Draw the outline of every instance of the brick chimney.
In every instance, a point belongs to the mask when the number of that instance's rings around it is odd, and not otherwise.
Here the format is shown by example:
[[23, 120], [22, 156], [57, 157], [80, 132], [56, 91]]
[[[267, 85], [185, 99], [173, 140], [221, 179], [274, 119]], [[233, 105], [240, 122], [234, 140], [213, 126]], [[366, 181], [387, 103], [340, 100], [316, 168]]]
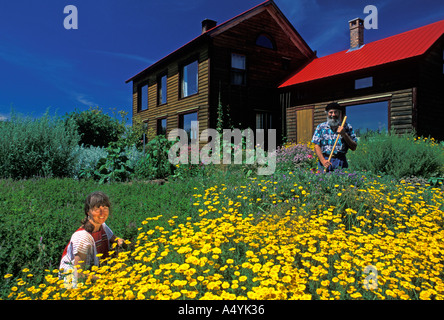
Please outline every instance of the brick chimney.
[[207, 19], [206, 19], [202, 21], [202, 34], [213, 28], [217, 25], [217, 22], [213, 20]]
[[357, 49], [364, 45], [364, 22], [365, 21], [360, 18], [356, 18], [354, 19], [349, 21], [350, 35], [350, 50]]

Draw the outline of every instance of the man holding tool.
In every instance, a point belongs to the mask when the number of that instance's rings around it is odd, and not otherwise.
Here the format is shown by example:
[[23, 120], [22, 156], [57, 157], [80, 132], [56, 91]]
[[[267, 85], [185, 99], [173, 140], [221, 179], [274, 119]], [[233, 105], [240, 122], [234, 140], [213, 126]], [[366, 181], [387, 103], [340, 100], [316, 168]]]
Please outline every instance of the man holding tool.
[[357, 144], [357, 139], [352, 127], [350, 124], [345, 122], [347, 117], [344, 118], [345, 108], [334, 101], [326, 106], [327, 121], [318, 125], [313, 136], [312, 141], [315, 145], [315, 152], [319, 159], [318, 166], [319, 171], [323, 171], [327, 172], [335, 170], [337, 168], [348, 168], [348, 164], [346, 158], [347, 149], [356, 150]]

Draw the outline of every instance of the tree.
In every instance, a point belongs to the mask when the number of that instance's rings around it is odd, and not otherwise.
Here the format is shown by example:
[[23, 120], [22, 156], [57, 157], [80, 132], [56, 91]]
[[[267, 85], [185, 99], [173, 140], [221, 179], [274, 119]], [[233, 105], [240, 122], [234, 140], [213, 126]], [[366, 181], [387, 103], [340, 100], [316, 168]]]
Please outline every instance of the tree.
[[80, 145], [100, 147], [107, 147], [109, 143], [118, 141], [120, 136], [124, 133], [125, 129], [124, 123], [104, 113], [101, 108], [95, 107], [85, 111], [80, 112], [76, 109], [75, 111], [65, 115], [65, 122], [67, 123], [71, 118], [76, 123], [78, 132], [81, 137], [79, 144]]

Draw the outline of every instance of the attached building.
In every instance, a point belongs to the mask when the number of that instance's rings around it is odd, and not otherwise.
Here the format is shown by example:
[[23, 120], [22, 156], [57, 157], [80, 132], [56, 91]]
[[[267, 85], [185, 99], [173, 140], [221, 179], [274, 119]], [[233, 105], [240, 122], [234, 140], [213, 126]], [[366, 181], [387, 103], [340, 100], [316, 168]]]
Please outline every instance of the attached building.
[[400, 133], [415, 130], [418, 135], [431, 136], [440, 140], [444, 140], [444, 20], [413, 30], [380, 40], [365, 44], [363, 38], [364, 28], [362, 19], [355, 19], [349, 22], [351, 45], [349, 49], [323, 57], [313, 59], [283, 82], [279, 87], [281, 91], [281, 105], [286, 111], [287, 138], [293, 141], [307, 141], [311, 139], [314, 129], [320, 123], [326, 121], [325, 106], [334, 101], [346, 106], [347, 115], [354, 128], [362, 132], [367, 129], [376, 130], [392, 129]]

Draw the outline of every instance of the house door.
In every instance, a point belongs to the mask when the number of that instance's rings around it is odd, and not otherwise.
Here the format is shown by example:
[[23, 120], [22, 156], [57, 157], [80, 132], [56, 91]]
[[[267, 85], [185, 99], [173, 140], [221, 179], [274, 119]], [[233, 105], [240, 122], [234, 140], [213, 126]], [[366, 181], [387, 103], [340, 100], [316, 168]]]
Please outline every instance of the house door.
[[310, 108], [309, 109], [305, 109], [297, 110], [296, 113], [297, 135], [297, 142], [300, 143], [307, 143], [311, 141], [313, 134], [313, 110], [314, 109]]

